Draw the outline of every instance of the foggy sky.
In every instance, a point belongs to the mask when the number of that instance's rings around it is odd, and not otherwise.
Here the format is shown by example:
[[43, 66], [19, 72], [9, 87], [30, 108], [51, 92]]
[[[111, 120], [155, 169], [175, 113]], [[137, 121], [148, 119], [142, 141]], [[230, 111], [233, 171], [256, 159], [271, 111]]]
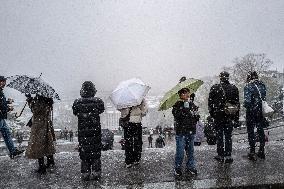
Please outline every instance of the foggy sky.
[[161, 94], [176, 84], [181, 76], [200, 78], [205, 76], [218, 74], [223, 66], [232, 65], [232, 60], [236, 57], [241, 57], [249, 53], [265, 53], [274, 63], [273, 68], [283, 71], [284, 49], [284, 0], [278, 0], [205, 0], [183, 1], [163, 0], [33, 0], [2, 0], [0, 6], [0, 74], [6, 76], [18, 74], [25, 74], [37, 76], [42, 72], [45, 80], [55, 87], [61, 96], [68, 96], [69, 92], [79, 91], [82, 82], [86, 80], [92, 80], [99, 91], [108, 92], [114, 89], [118, 82], [133, 77], [139, 77], [152, 87], [151, 94]]

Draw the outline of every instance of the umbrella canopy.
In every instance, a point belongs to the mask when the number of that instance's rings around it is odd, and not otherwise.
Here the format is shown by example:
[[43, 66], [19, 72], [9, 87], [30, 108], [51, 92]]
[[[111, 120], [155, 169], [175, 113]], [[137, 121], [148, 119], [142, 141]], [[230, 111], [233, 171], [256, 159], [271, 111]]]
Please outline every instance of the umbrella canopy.
[[164, 95], [164, 96], [160, 102], [159, 109], [159, 111], [166, 110], [172, 107], [179, 99], [178, 91], [182, 89], [183, 88], [187, 88], [191, 91], [189, 92], [192, 93], [196, 92], [199, 87], [203, 84], [203, 81], [196, 79], [192, 78], [190, 78], [186, 80], [180, 83], [179, 83]]
[[117, 109], [121, 109], [134, 106], [140, 105], [143, 99], [146, 95], [150, 89], [150, 87], [146, 85], [143, 81], [137, 78], [133, 78], [128, 80], [120, 82], [118, 86], [116, 88], [111, 94], [110, 98]]
[[59, 100], [60, 100], [59, 96], [51, 86], [40, 78], [41, 77], [30, 77], [26, 75], [16, 75], [14, 76], [8, 77], [8, 82], [7, 87], [14, 88], [14, 89], [19, 91], [19, 92], [27, 94], [37, 94], [41, 95], [45, 97], [52, 98]]

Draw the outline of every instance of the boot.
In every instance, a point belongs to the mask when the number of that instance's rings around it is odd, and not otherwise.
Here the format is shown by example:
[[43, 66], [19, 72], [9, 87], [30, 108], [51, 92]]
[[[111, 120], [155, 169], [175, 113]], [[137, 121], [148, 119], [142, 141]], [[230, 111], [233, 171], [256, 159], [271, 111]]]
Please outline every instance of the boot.
[[257, 156], [261, 159], [265, 159], [265, 156], [264, 147], [265, 146], [261, 145], [257, 154]]
[[38, 170], [35, 171], [40, 174], [45, 174], [46, 172], [46, 167], [44, 163], [44, 156], [43, 158], [39, 158], [38, 160], [39, 166]]
[[21, 150], [15, 149], [13, 153], [10, 154], [10, 158], [13, 159], [14, 159], [14, 157], [23, 153], [24, 151], [25, 150]]
[[55, 164], [54, 160], [53, 155], [49, 155], [51, 156], [47, 156], [47, 161], [46, 168], [52, 168], [56, 165]]
[[84, 181], [90, 181], [90, 173], [81, 173], [81, 179]]

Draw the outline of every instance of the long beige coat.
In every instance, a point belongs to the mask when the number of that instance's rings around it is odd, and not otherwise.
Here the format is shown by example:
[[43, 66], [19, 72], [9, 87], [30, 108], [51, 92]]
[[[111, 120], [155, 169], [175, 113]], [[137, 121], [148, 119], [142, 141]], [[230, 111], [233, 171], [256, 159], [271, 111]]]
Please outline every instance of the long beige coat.
[[52, 134], [51, 117], [51, 108], [46, 105], [45, 103], [35, 99], [30, 102], [29, 105], [33, 114], [30, 139], [28, 145], [26, 152], [26, 156], [31, 159], [35, 159], [42, 158], [42, 157], [55, 154], [55, 147], [53, 141], [54, 139]]

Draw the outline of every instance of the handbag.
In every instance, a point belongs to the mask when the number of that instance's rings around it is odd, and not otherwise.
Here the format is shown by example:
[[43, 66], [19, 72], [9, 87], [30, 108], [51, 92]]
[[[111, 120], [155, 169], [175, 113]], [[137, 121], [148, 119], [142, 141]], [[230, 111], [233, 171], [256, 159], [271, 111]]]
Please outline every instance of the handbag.
[[262, 112], [263, 116], [267, 116], [271, 115], [274, 111], [272, 107], [270, 107], [268, 103], [266, 102], [268, 101], [263, 100], [261, 96], [261, 94], [259, 90], [259, 89], [256, 84], [254, 84], [256, 87], [258, 91], [260, 99], [261, 99], [262, 103]]
[[231, 103], [227, 101], [226, 94], [224, 88], [222, 86], [221, 84], [221, 86], [225, 99], [225, 104], [224, 108], [225, 114], [230, 115], [235, 115], [239, 110], [239, 109], [238, 105], [234, 104]]

